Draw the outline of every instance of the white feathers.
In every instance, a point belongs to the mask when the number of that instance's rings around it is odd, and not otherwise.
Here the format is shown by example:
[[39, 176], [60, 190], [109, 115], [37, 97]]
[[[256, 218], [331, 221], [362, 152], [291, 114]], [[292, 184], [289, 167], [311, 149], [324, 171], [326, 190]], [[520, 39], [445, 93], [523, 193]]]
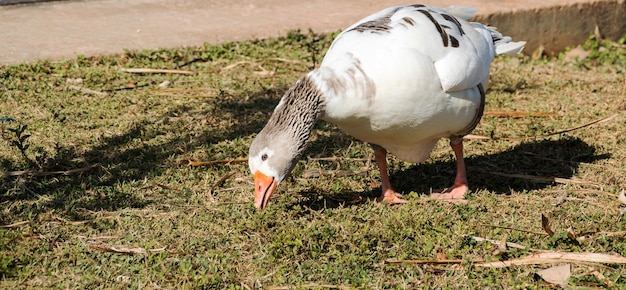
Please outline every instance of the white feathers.
[[524, 42], [513, 42], [495, 30], [478, 23], [470, 23], [465, 20], [475, 15], [476, 9], [465, 7], [453, 7], [442, 9], [420, 5], [388, 8], [365, 18], [347, 28], [335, 39], [318, 70], [311, 73], [319, 89], [324, 93], [326, 104], [324, 120], [337, 124], [343, 131], [359, 139], [382, 146], [403, 160], [416, 162], [424, 160], [438, 139], [458, 134], [479, 118], [482, 104], [479, 83], [486, 91], [490, 64], [496, 53], [513, 54], [523, 49]]

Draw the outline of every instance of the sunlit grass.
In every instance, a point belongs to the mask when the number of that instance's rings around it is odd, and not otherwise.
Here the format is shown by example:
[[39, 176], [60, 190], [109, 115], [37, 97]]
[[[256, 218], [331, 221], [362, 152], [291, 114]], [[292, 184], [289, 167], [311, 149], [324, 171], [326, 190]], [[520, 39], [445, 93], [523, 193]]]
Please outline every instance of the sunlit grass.
[[[626, 255], [624, 234], [606, 234], [626, 231], [617, 195], [626, 185], [626, 99], [623, 57], [609, 62], [605, 56], [570, 62], [557, 59], [497, 58], [494, 63], [485, 111], [552, 112], [544, 117], [485, 117], [473, 134], [491, 137], [495, 140], [469, 140], [465, 144], [471, 192], [467, 206], [441, 203], [426, 198], [430, 189], [449, 186], [454, 176], [454, 159], [446, 141], [441, 141], [424, 164], [409, 164], [390, 156], [391, 181], [396, 189], [406, 194], [410, 204], [395, 207], [381, 206], [371, 200], [379, 194], [379, 179], [369, 146], [339, 132], [332, 124], [318, 123], [307, 152], [291, 178], [284, 182], [265, 212], [253, 209], [251, 180], [246, 163], [217, 164], [205, 167], [188, 167], [188, 160], [202, 161], [245, 158], [249, 145], [288, 86], [318, 63], [334, 36], [294, 32], [283, 38], [157, 51], [128, 51], [122, 55], [80, 58], [64, 62], [42, 62], [0, 67], [0, 116], [15, 119], [1, 122], [0, 170], [5, 174], [0, 181], [0, 225], [14, 225], [0, 230], [0, 288], [247, 288], [275, 286], [311, 287], [318, 285], [370, 288], [519, 288], [543, 285], [533, 274], [547, 265], [487, 269], [470, 266], [474, 259], [508, 259], [527, 256], [531, 250], [511, 249], [495, 256], [498, 246], [472, 240], [473, 236], [518, 243], [536, 249]], [[625, 266], [577, 264], [570, 285], [600, 287], [624, 282]], [[389, 265], [385, 259], [465, 259], [461, 265]], [[119, 68], [183, 69], [198, 72], [192, 75], [164, 74], [130, 74]], [[617, 114], [612, 120], [551, 137], [543, 136]], [[19, 150], [14, 129], [24, 125], [26, 150]], [[541, 214], [549, 218], [554, 236], [545, 235], [541, 223]], [[540, 183], [527, 177], [555, 177], [566, 182]], [[125, 255], [123, 249], [144, 249], [147, 254]], [[609, 55], [623, 56], [623, 43], [605, 49], [622, 49]], [[72, 85], [104, 93], [100, 94], [71, 89]], [[578, 241], [568, 237], [568, 232], [587, 237]], [[591, 271], [600, 271], [608, 280], [599, 280]]]

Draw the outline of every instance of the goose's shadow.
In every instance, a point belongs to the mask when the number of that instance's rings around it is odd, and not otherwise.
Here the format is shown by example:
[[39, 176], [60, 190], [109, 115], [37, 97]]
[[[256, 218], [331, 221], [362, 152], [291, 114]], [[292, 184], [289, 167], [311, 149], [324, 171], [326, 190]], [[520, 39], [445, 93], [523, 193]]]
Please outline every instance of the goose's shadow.
[[[468, 172], [468, 182], [472, 191], [487, 190], [500, 194], [509, 194], [520, 191], [541, 189], [549, 186], [550, 182], [540, 182], [526, 178], [519, 178], [520, 175], [547, 177], [571, 178], [576, 174], [580, 162], [592, 163], [598, 160], [610, 158], [609, 154], [596, 155], [596, 149], [578, 138], [570, 137], [564, 137], [556, 140], [541, 140], [524, 142], [499, 153], [466, 157], [465, 161]], [[455, 161], [453, 157], [446, 161], [439, 161], [416, 164], [407, 169], [390, 172], [390, 181], [395, 190], [402, 193], [415, 192], [421, 194], [429, 194], [432, 189], [445, 188], [451, 185], [454, 179], [455, 171]], [[301, 193], [305, 198], [300, 203], [313, 209], [330, 208], [360, 204], [356, 200], [365, 201], [373, 199], [380, 195], [380, 188], [376, 187], [363, 192], [347, 192], [320, 199], [310, 192]], [[517, 177], [506, 177], [501, 174], [518, 175]], [[377, 170], [375, 166], [371, 170]]]

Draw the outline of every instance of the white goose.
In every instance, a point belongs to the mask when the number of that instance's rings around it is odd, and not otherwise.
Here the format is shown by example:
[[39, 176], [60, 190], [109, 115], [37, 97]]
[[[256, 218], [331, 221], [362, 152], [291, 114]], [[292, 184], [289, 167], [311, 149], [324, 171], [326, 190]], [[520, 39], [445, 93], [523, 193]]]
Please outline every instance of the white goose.
[[268, 122], [252, 143], [249, 153], [249, 166], [255, 181], [255, 207], [263, 209], [280, 182], [288, 175], [302, 155], [315, 122], [320, 118], [335, 124], [348, 134], [368, 143], [373, 147], [382, 182], [382, 194], [378, 200], [390, 203], [406, 203], [391, 187], [387, 171], [386, 153], [390, 152], [406, 162], [423, 162], [440, 138], [448, 137], [456, 158], [456, 176], [453, 186], [432, 196], [444, 199], [462, 199], [468, 189], [463, 153], [462, 137], [470, 133], [482, 118], [490, 64], [496, 54], [514, 55], [522, 50], [525, 42], [514, 42], [490, 27], [465, 21], [474, 15], [476, 9], [453, 7], [442, 9], [418, 4], [410, 6], [390, 7], [363, 19], [346, 29], [335, 39], [319, 68], [303, 76], [285, 93]]

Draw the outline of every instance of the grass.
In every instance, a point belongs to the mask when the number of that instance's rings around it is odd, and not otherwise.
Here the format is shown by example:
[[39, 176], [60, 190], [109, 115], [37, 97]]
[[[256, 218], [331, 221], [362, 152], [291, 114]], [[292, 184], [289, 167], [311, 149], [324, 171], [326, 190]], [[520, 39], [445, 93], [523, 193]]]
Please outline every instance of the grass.
[[[244, 289], [262, 287], [267, 289], [304, 288], [504, 288], [551, 287], [533, 274], [548, 265], [515, 266], [499, 269], [472, 267], [473, 259], [502, 260], [528, 256], [534, 249], [626, 255], [625, 225], [617, 195], [626, 185], [626, 108], [624, 44], [591, 40], [587, 47], [595, 52], [584, 60], [499, 58], [494, 61], [486, 111], [551, 112], [548, 116], [505, 117], [485, 116], [473, 134], [497, 137], [490, 140], [469, 140], [465, 144], [471, 191], [468, 205], [453, 205], [427, 199], [430, 189], [448, 186], [453, 180], [454, 158], [445, 141], [440, 142], [427, 162], [415, 165], [389, 157], [392, 184], [409, 198], [407, 206], [381, 206], [371, 200], [379, 194], [378, 174], [369, 147], [322, 122], [317, 125], [305, 158], [275, 195], [266, 211], [256, 211], [252, 204], [252, 182], [246, 163], [216, 164], [204, 167], [190, 167], [187, 162], [246, 158], [248, 146], [290, 84], [317, 64], [334, 36], [295, 32], [281, 38], [166, 50], [128, 51], [121, 55], [78, 58], [61, 62], [40, 62], [0, 67], [0, 119], [2, 136], [0, 154], [0, 226], [0, 288], [217, 288]], [[626, 285], [626, 266], [574, 262], [569, 287], [600, 287]], [[459, 259], [465, 261], [455, 265], [384, 264], [384, 260]], [[190, 69], [197, 74], [132, 74], [119, 68]], [[528, 248], [495, 253], [499, 246], [473, 240], [473, 236], [518, 243]], [[548, 137], [542, 136], [618, 114], [612, 119], [588, 127]], [[547, 217], [554, 235], [548, 236], [542, 227], [542, 215]], [[556, 178], [561, 182], [538, 182], [528, 176]]]

